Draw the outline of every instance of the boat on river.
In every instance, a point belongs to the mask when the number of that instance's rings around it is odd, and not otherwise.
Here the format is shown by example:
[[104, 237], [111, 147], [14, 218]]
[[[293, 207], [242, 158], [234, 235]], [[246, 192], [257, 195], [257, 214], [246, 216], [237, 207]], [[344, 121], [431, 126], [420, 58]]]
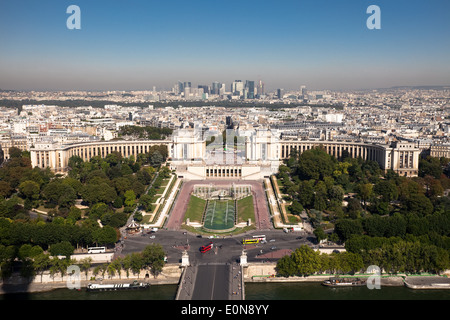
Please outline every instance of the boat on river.
[[347, 287], [362, 286], [366, 285], [366, 280], [363, 280], [359, 278], [346, 278], [332, 277], [334, 278], [329, 278], [329, 279], [322, 282], [323, 286], [336, 287]]
[[91, 283], [87, 285], [87, 291], [110, 291], [125, 290], [129, 290], [144, 289], [149, 288], [150, 284], [146, 283], [142, 283], [135, 281], [131, 283], [99, 284], [91, 284]]

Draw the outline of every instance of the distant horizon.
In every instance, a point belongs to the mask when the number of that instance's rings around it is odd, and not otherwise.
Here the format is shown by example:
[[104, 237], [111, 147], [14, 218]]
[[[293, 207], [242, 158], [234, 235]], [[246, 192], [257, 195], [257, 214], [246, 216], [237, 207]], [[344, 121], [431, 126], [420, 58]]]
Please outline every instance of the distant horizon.
[[[0, 54], [0, 89], [21, 91], [117, 91], [150, 90], [153, 86], [170, 90], [178, 80], [209, 86], [214, 80], [229, 85], [234, 79], [263, 81], [270, 92], [280, 88], [290, 91], [297, 90], [303, 85], [312, 90], [354, 91], [401, 86], [447, 86], [450, 82], [450, 18], [450, 1], [434, 0], [348, 0], [344, 1], [324, 0], [250, 0], [244, 1], [230, 0], [225, 3], [197, 0], [193, 2], [174, 0], [167, 2], [144, 0], [117, 1], [59, 0], [37, 1], [0, 1], [0, 36], [2, 47]], [[380, 9], [381, 29], [372, 30], [367, 27], [368, 14], [367, 10], [370, 5], [377, 5]], [[66, 12], [71, 4], [80, 7], [80, 29], [71, 29], [66, 25], [72, 14]]]
[[[421, 89], [429, 89], [446, 88], [450, 89], [450, 84], [436, 85], [430, 85], [424, 84], [422, 85], [397, 85], [386, 87], [359, 88], [341, 89], [315, 88], [309, 88], [306, 86], [307, 91], [340, 91], [344, 92], [349, 91], [360, 91], [377, 90], [400, 89], [404, 88]], [[135, 89], [67, 89], [63, 90], [51, 89], [44, 89], [40, 90], [30, 89], [25, 89], [21, 90], [17, 89], [12, 89], [0, 88], [0, 91], [27, 92], [68, 92], [72, 91], [77, 92], [83, 91], [90, 92], [95, 92], [120, 91], [124, 92], [139, 91], [153, 91], [152, 88], [141, 89], [143, 88]], [[292, 91], [299, 91], [300, 87], [299, 85], [298, 89], [292, 89], [278, 88], [269, 90], [265, 90], [269, 92], [274, 92], [278, 89], [282, 89], [289, 92]], [[172, 89], [163, 88], [156, 86], [156, 91], [171, 91]], [[207, 85], [206, 83], [202, 83], [202, 85]], [[192, 87], [197, 88], [193, 85]]]

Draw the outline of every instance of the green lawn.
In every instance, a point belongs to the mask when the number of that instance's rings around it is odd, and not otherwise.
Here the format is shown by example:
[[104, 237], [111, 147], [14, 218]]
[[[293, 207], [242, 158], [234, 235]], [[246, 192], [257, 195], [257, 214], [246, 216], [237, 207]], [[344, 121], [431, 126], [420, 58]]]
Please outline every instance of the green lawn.
[[238, 210], [238, 222], [244, 222], [248, 221], [249, 217], [250, 218], [253, 224], [255, 220], [254, 209], [253, 200], [253, 196], [248, 196], [248, 197], [238, 200], [237, 206]]
[[191, 196], [188, 205], [185, 216], [185, 222], [188, 217], [191, 221], [196, 221], [201, 222], [203, 213], [206, 205], [206, 200], [193, 196]]

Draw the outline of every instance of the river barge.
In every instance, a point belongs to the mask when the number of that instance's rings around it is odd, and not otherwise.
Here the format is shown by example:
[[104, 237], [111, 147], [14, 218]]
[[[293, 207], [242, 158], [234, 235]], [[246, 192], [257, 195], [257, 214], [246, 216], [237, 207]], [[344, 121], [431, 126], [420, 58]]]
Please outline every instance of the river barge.
[[337, 277], [333, 278], [329, 278], [329, 279], [322, 282], [322, 285], [332, 287], [347, 287], [364, 286], [366, 285], [366, 281], [359, 278], [340, 278]]
[[146, 289], [150, 287], [150, 284], [146, 283], [142, 283], [135, 281], [131, 283], [126, 283], [104, 284], [88, 284], [86, 290], [89, 291], [112, 291], [125, 290], [129, 290]]

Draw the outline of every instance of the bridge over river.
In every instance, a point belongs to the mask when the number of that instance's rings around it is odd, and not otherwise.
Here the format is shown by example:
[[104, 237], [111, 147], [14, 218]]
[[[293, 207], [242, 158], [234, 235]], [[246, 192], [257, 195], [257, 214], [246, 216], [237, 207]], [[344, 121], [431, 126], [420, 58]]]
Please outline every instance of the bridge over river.
[[233, 263], [207, 263], [184, 267], [183, 273], [179, 285], [176, 297], [176, 300], [245, 300], [243, 273], [242, 267], [239, 264]]

